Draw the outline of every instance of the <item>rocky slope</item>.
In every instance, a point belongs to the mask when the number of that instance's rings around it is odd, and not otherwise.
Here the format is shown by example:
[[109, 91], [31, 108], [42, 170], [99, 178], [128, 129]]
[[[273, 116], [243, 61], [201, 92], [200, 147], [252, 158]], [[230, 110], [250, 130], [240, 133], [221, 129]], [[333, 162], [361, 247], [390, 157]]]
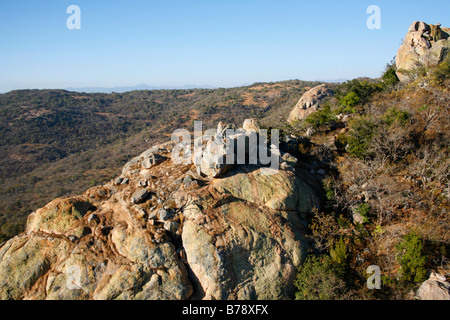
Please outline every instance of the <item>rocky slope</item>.
[[307, 181], [300, 176], [306, 176], [296, 164], [296, 158], [286, 153], [282, 153], [280, 170], [274, 175], [263, 175], [261, 165], [237, 165], [215, 178], [204, 177], [193, 164], [175, 164], [170, 158], [175, 142], [169, 142], [151, 148], [129, 162], [124, 167], [121, 176], [102, 186], [92, 188], [79, 196], [56, 199], [29, 216], [25, 232], [5, 243], [0, 249], [0, 299], [284, 299], [292, 297], [294, 276], [306, 253], [304, 215], [320, 205], [320, 197], [313, 179]]
[[450, 28], [441, 27], [440, 24], [434, 25], [419, 21], [415, 21], [410, 26], [396, 57], [397, 75], [401, 81], [406, 81], [409, 79], [408, 72], [419, 66], [431, 67], [437, 65], [445, 59], [450, 48], [450, 42], [449, 38]]

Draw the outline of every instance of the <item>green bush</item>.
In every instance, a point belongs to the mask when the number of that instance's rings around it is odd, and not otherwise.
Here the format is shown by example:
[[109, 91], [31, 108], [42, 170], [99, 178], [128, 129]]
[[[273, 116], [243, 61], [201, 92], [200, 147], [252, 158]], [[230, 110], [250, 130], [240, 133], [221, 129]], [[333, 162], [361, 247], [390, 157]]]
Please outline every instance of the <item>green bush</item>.
[[347, 106], [352, 108], [359, 104], [359, 105], [363, 105], [368, 102], [376, 92], [382, 92], [384, 89], [384, 84], [380, 82], [371, 82], [354, 79], [355, 80], [348, 81], [340, 85], [336, 90], [336, 97], [340, 106], [344, 108]]
[[350, 155], [358, 158], [363, 159], [368, 155], [368, 149], [373, 136], [375, 132], [376, 126], [374, 122], [369, 118], [365, 117], [361, 117], [354, 120], [350, 123], [350, 127], [351, 131], [349, 132], [347, 141], [348, 145], [347, 151], [348, 151]]
[[399, 81], [399, 79], [396, 74], [396, 66], [394, 61], [393, 63], [389, 64], [387, 64], [384, 74], [382, 76], [382, 80], [383, 82], [387, 87], [392, 86], [398, 83]]
[[371, 208], [369, 204], [367, 203], [363, 203], [359, 205], [358, 205], [355, 210], [358, 213], [363, 217], [363, 223], [367, 223], [370, 222], [369, 213], [370, 215]]
[[357, 92], [352, 91], [348, 93], [340, 100], [340, 107], [336, 109], [336, 113], [355, 113], [356, 111], [354, 107], [360, 102], [360, 99], [356, 93]]
[[323, 189], [325, 196], [329, 201], [333, 201], [335, 197], [335, 193], [333, 181], [329, 178], [327, 178], [323, 180]]
[[450, 56], [446, 56], [448, 57], [441, 63], [430, 71], [431, 78], [434, 83], [435, 84], [440, 86], [444, 85], [446, 81], [450, 78]]
[[400, 271], [401, 279], [407, 282], [413, 282], [417, 283], [422, 282], [426, 279], [426, 269], [425, 267], [427, 259], [423, 252], [423, 245], [422, 241], [419, 236], [412, 232], [403, 237], [403, 239], [396, 247], [397, 251], [399, 254], [398, 260], [401, 266]]
[[343, 269], [345, 268], [347, 261], [348, 256], [347, 247], [342, 237], [336, 242], [336, 243], [330, 250], [330, 255], [332, 259], [335, 264]]
[[383, 122], [388, 125], [397, 124], [403, 126], [407, 123], [411, 116], [407, 111], [401, 110], [395, 107], [392, 107], [387, 110], [383, 117]]
[[336, 121], [336, 117], [335, 116], [331, 111], [329, 104], [324, 104], [319, 110], [309, 115], [305, 118], [305, 122], [308, 126], [318, 130], [323, 129], [327, 129]]
[[294, 283], [298, 291], [296, 292], [295, 299], [298, 300], [337, 300], [342, 299], [345, 293], [346, 285], [339, 272], [329, 256], [322, 255], [320, 256], [309, 256], [298, 270], [298, 274]]

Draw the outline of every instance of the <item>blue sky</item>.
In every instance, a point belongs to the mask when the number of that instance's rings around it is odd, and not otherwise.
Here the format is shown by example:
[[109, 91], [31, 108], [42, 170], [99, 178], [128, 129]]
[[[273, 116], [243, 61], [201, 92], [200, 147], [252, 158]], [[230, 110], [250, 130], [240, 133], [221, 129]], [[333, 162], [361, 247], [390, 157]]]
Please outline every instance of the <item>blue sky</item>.
[[[450, 2], [446, 0], [413, 1], [401, 0], [389, 1], [375, 0], [322, 1], [282, 0], [131, 0], [126, 1], [86, 0], [16, 0], [12, 1], [0, 0], [0, 92], [23, 88], [55, 88], [97, 86], [130, 86], [143, 83], [156, 86], [208, 85], [225, 87], [264, 81], [275, 81], [292, 79], [311, 80], [349, 79], [361, 76], [379, 77], [386, 63], [393, 58], [410, 24], [416, 20], [450, 26]], [[370, 30], [365, 26], [369, 16], [366, 12], [368, 5], [378, 5], [381, 10], [381, 30]], [[71, 4], [81, 8], [81, 30], [69, 30], [65, 23], [70, 16], [66, 11]]]

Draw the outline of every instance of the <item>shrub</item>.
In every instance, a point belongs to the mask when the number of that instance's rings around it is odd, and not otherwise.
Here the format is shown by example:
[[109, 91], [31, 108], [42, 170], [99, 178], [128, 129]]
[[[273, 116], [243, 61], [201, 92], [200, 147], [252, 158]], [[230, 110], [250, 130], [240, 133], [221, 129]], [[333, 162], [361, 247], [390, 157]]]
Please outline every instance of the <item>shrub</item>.
[[401, 110], [395, 107], [390, 107], [386, 112], [383, 117], [383, 122], [388, 125], [399, 124], [397, 125], [404, 126], [407, 122], [411, 116], [407, 111]]
[[342, 237], [336, 242], [336, 243], [330, 250], [330, 255], [334, 263], [335, 263], [340, 267], [345, 268], [345, 266], [347, 262], [348, 255], [347, 250], [347, 246], [345, 242]]
[[396, 67], [395, 62], [393, 62], [391, 63], [386, 65], [385, 71], [383, 75], [382, 76], [382, 80], [383, 82], [387, 87], [392, 86], [393, 86], [399, 82], [399, 79], [396, 74]]
[[432, 82], [436, 85], [441, 86], [446, 84], [446, 82], [450, 77], [450, 56], [446, 56], [448, 57], [441, 63], [437, 66], [431, 69], [430, 71], [430, 75]]
[[309, 227], [311, 231], [312, 235], [312, 239], [314, 243], [316, 249], [320, 251], [324, 251], [330, 247], [336, 240], [336, 239], [340, 234], [340, 228], [335, 218], [334, 213], [326, 213], [322, 212], [315, 208], [312, 211], [313, 216]]
[[355, 209], [356, 212], [360, 214], [363, 218], [363, 223], [367, 223], [370, 222], [369, 213], [370, 215], [371, 208], [369, 204], [367, 203], [361, 203], [363, 204], [359, 204]]
[[347, 139], [348, 145], [347, 151], [348, 151], [350, 155], [358, 158], [363, 159], [367, 156], [368, 152], [369, 145], [374, 134], [376, 127], [375, 123], [369, 118], [365, 117], [361, 117], [354, 120], [350, 123], [350, 131]]
[[426, 271], [425, 267], [427, 258], [423, 253], [423, 244], [421, 239], [415, 233], [411, 232], [402, 238], [404, 239], [396, 246], [397, 251], [399, 252], [399, 256], [398, 260], [401, 266], [400, 273], [402, 279], [407, 282], [416, 282], [416, 283], [424, 281], [426, 278]]
[[295, 300], [336, 300], [343, 299], [345, 294], [346, 286], [330, 257], [325, 255], [319, 256], [309, 256], [298, 270], [298, 273], [294, 284], [298, 290], [295, 295]]
[[336, 120], [336, 118], [331, 111], [329, 104], [324, 104], [319, 110], [313, 113], [312, 113], [305, 118], [305, 122], [308, 126], [318, 130], [323, 129], [328, 129]]
[[336, 97], [338, 101], [339, 105], [343, 107], [348, 106], [354, 107], [359, 104], [363, 105], [368, 102], [376, 92], [381, 92], [385, 89], [383, 83], [379, 82], [375, 82], [361, 81], [357, 79], [353, 79], [355, 80], [348, 81], [340, 85], [336, 90]]
[[353, 91], [352, 91], [348, 93], [340, 100], [340, 106], [341, 107], [336, 110], [337, 113], [355, 113], [356, 110], [354, 108], [360, 101], [360, 99], [357, 94]]

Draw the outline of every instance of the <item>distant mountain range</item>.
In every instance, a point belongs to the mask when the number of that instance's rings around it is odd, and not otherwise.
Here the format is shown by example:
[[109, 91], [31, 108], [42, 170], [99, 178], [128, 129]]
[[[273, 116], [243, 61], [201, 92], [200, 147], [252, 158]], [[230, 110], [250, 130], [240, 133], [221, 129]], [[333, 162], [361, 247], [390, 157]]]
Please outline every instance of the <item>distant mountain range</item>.
[[[193, 85], [171, 86], [151, 86], [144, 84], [139, 84], [135, 86], [111, 87], [75, 87], [57, 88], [60, 89], [76, 92], [93, 93], [110, 93], [114, 92], [121, 93], [138, 90], [173, 90], [180, 89], [184, 90], [195, 89], [216, 89], [221, 88], [217, 86], [203, 85]], [[346, 81], [349, 79], [343, 79], [327, 80], [319, 79], [317, 80], [313, 80], [313, 82], [317, 81], [321, 82], [332, 83], [341, 83]], [[251, 83], [244, 83], [234, 86], [227, 86], [223, 88], [240, 87], [244, 87], [252, 85]], [[14, 90], [9, 90], [5, 91], [1, 90], [0, 95]], [[25, 88], [17, 88], [17, 90], [27, 89]]]
[[[113, 93], [111, 92], [122, 93], [138, 90], [171, 90], [182, 89], [186, 90], [193, 89], [215, 89], [220, 88], [219, 86], [203, 85], [191, 85], [169, 86], [151, 86], [144, 84], [140, 84], [133, 86], [128, 86], [106, 87], [71, 87], [61, 88], [61, 89], [74, 92], [87, 93]], [[311, 82], [316, 82], [317, 81], [327, 83], [343, 83], [349, 79], [338, 79], [330, 80], [318, 79]], [[244, 83], [234, 86], [227, 86], [223, 88], [240, 87], [244, 87], [252, 85], [251, 83]], [[8, 90], [6, 91], [0, 91], [0, 94], [3, 94], [14, 90]], [[26, 88], [16, 89], [21, 90]]]
[[[161, 90], [166, 89], [170, 90], [175, 89], [215, 89], [220, 88], [216, 86], [204, 85], [195, 85], [173, 86], [151, 86], [144, 84], [140, 84], [135, 86], [111, 87], [70, 87], [64, 88], [64, 90], [76, 92], [93, 93], [113, 93], [111, 92], [121, 93], [138, 90]], [[329, 83], [341, 83], [347, 81], [347, 79], [325, 80], [320, 79], [319, 81]], [[246, 83], [235, 87], [241, 87], [251, 85]]]
[[111, 87], [79, 87], [81, 88], [72, 87], [64, 88], [65, 90], [77, 92], [92, 93], [110, 93], [114, 92], [121, 93], [137, 90], [150, 90], [173, 89], [214, 89], [218, 87], [205, 85], [201, 86], [197, 85], [171, 86], [151, 86], [144, 84], [140, 84], [135, 86]]

